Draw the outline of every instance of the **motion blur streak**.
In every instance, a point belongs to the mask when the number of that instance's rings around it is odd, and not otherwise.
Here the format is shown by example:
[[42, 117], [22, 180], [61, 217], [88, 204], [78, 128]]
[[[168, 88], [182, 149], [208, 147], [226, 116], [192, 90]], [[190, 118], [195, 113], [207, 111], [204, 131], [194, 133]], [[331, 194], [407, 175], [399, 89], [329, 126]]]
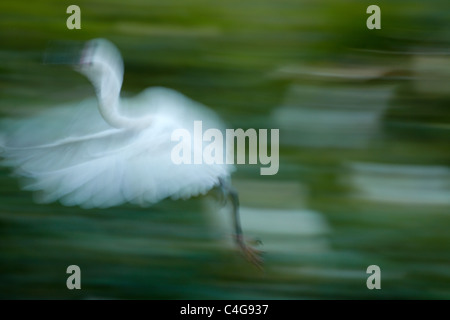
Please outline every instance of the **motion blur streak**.
[[[265, 273], [259, 273], [236, 254], [234, 247], [222, 243], [230, 233], [228, 216], [219, 212], [212, 194], [187, 201], [165, 201], [145, 209], [129, 205], [104, 210], [69, 208], [54, 204], [36, 206], [30, 193], [21, 191], [10, 171], [0, 168], [0, 298], [94, 298], [257, 299], [348, 298], [361, 299], [450, 298], [450, 206], [449, 202], [450, 124], [450, 2], [445, 0], [380, 2], [381, 30], [366, 29], [366, 8], [373, 3], [366, 1], [233, 0], [214, 2], [200, 0], [132, 1], [106, 0], [76, 1], [81, 10], [82, 30], [67, 30], [66, 6], [50, 0], [26, 3], [9, 0], [0, 2], [1, 21], [0, 116], [4, 118], [28, 116], [62, 103], [93, 96], [93, 90], [83, 77], [60, 67], [42, 65], [42, 55], [50, 41], [108, 38], [121, 49], [127, 71], [122, 93], [130, 97], [147, 87], [157, 85], [172, 88], [213, 109], [225, 120], [227, 128], [279, 129], [279, 172], [273, 176], [261, 176], [257, 165], [238, 165], [232, 180], [240, 193], [243, 227], [251, 237], [261, 237], [265, 254]], [[66, 289], [66, 267], [75, 264], [81, 266], [82, 290]], [[381, 267], [381, 290], [368, 290], [366, 269], [372, 264]]]

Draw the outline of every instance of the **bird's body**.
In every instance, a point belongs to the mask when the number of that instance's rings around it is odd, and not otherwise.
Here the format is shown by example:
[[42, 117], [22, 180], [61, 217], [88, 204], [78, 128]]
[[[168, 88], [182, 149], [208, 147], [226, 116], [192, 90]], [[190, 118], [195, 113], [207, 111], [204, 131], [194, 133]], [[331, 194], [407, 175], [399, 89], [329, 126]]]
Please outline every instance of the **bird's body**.
[[138, 117], [146, 112], [151, 112], [155, 120], [150, 126], [137, 129], [112, 127], [100, 116], [96, 99], [89, 99], [78, 103], [51, 109], [35, 117], [10, 123], [7, 138], [7, 143], [4, 147], [5, 163], [15, 168], [16, 173], [24, 178], [24, 189], [35, 191], [37, 200], [46, 203], [58, 200], [67, 205], [79, 205], [85, 208], [99, 207], [104, 208], [128, 202], [143, 205], [149, 205], [168, 197], [185, 199], [200, 194], [204, 194], [218, 184], [220, 178], [227, 179], [233, 167], [224, 164], [178, 165], [171, 162], [171, 151], [176, 143], [171, 141], [171, 133], [178, 128], [188, 129], [191, 133], [194, 121], [202, 119], [204, 127], [220, 128], [224, 126], [211, 111], [180, 94], [172, 90], [163, 88], [150, 88], [136, 97], [122, 100], [123, 109], [132, 117]]
[[34, 191], [38, 201], [45, 203], [59, 201], [65, 205], [78, 205], [85, 208], [105, 208], [128, 202], [145, 206], [169, 197], [184, 199], [207, 192], [217, 185], [232, 198], [237, 242], [248, 258], [258, 264], [260, 260], [256, 252], [244, 244], [239, 222], [237, 196], [228, 181], [234, 167], [224, 164], [197, 164], [185, 165], [175, 164], [171, 158], [171, 151], [176, 143], [171, 140], [172, 131], [179, 129], [193, 131], [194, 121], [201, 121], [204, 129], [212, 128], [224, 130], [224, 125], [211, 110], [173, 90], [157, 87], [147, 89], [135, 97], [126, 99], [120, 97], [123, 74], [122, 59], [117, 49], [108, 40], [96, 39], [88, 42], [75, 69], [88, 77], [96, 91], [97, 98], [52, 108], [38, 115], [25, 119], [4, 122], [1, 127], [3, 164], [13, 168], [14, 172], [23, 178], [23, 189]]

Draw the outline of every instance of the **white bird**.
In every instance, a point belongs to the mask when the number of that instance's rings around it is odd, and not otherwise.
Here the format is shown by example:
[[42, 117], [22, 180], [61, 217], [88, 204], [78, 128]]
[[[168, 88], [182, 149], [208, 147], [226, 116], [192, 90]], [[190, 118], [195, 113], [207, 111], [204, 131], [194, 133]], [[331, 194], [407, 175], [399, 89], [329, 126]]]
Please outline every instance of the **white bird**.
[[89, 99], [76, 104], [69, 104], [48, 110], [33, 117], [3, 123], [1, 147], [4, 165], [12, 167], [15, 173], [23, 178], [23, 189], [34, 191], [37, 202], [45, 203], [58, 201], [67, 206], [79, 205], [84, 208], [105, 208], [122, 204], [127, 202], [144, 206], [152, 204], [168, 197], [185, 199], [205, 193], [217, 186], [233, 204], [233, 218], [237, 244], [248, 259], [259, 266], [261, 262], [260, 252], [245, 243], [240, 225], [238, 197], [230, 182], [230, 174], [234, 167], [224, 164], [178, 165], [171, 162], [171, 152], [175, 142], [170, 141], [173, 130], [183, 128], [192, 132], [194, 121], [201, 120], [204, 130], [211, 128], [224, 129], [224, 125], [211, 110], [173, 90], [157, 87], [147, 89], [135, 97], [128, 99], [120, 97], [123, 75], [123, 62], [119, 51], [112, 43], [104, 39], [93, 39], [85, 45], [74, 68], [87, 77], [95, 88], [97, 99]]

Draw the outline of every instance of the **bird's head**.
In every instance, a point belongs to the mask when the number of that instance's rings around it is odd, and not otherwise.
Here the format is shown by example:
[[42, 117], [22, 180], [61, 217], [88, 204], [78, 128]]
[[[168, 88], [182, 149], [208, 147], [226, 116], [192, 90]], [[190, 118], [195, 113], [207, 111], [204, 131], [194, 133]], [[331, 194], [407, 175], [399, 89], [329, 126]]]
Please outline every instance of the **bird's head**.
[[93, 39], [86, 43], [81, 51], [79, 59], [75, 65], [75, 70], [85, 75], [94, 83], [102, 80], [102, 78], [114, 76], [122, 81], [123, 73], [123, 62], [119, 51], [111, 42], [105, 39]]
[[71, 65], [77, 71], [84, 75], [97, 87], [102, 83], [112, 81], [121, 84], [123, 76], [123, 62], [119, 50], [109, 40], [98, 38], [83, 43], [72, 41], [58, 41], [52, 42], [46, 52], [44, 59], [44, 63], [51, 64], [60, 64]]

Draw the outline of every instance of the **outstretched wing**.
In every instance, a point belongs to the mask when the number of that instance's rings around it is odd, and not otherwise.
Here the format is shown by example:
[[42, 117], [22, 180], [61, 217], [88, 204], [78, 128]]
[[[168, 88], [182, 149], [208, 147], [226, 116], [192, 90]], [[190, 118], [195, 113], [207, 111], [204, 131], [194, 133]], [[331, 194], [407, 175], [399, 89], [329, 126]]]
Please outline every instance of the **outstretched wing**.
[[146, 205], [159, 201], [167, 197], [186, 198], [206, 192], [218, 183], [219, 177], [228, 177], [231, 168], [223, 164], [174, 164], [171, 158], [171, 152], [176, 143], [171, 141], [171, 135], [174, 129], [183, 127], [190, 131], [194, 119], [203, 118], [210, 127], [216, 125], [221, 125], [199, 106], [189, 105], [190, 100], [170, 90], [159, 88], [145, 93], [140, 99], [148, 103], [148, 97], [152, 96], [152, 110], [157, 120], [146, 129], [138, 131], [110, 128], [100, 116], [95, 101], [87, 101], [76, 106], [54, 109], [32, 119], [23, 120], [5, 126], [7, 137], [3, 149], [4, 164], [14, 168], [14, 172], [23, 178], [23, 189], [35, 191], [37, 200], [41, 202], [50, 202], [58, 200], [65, 205], [79, 205], [86, 208], [97, 207], [108, 207], [128, 202]]

